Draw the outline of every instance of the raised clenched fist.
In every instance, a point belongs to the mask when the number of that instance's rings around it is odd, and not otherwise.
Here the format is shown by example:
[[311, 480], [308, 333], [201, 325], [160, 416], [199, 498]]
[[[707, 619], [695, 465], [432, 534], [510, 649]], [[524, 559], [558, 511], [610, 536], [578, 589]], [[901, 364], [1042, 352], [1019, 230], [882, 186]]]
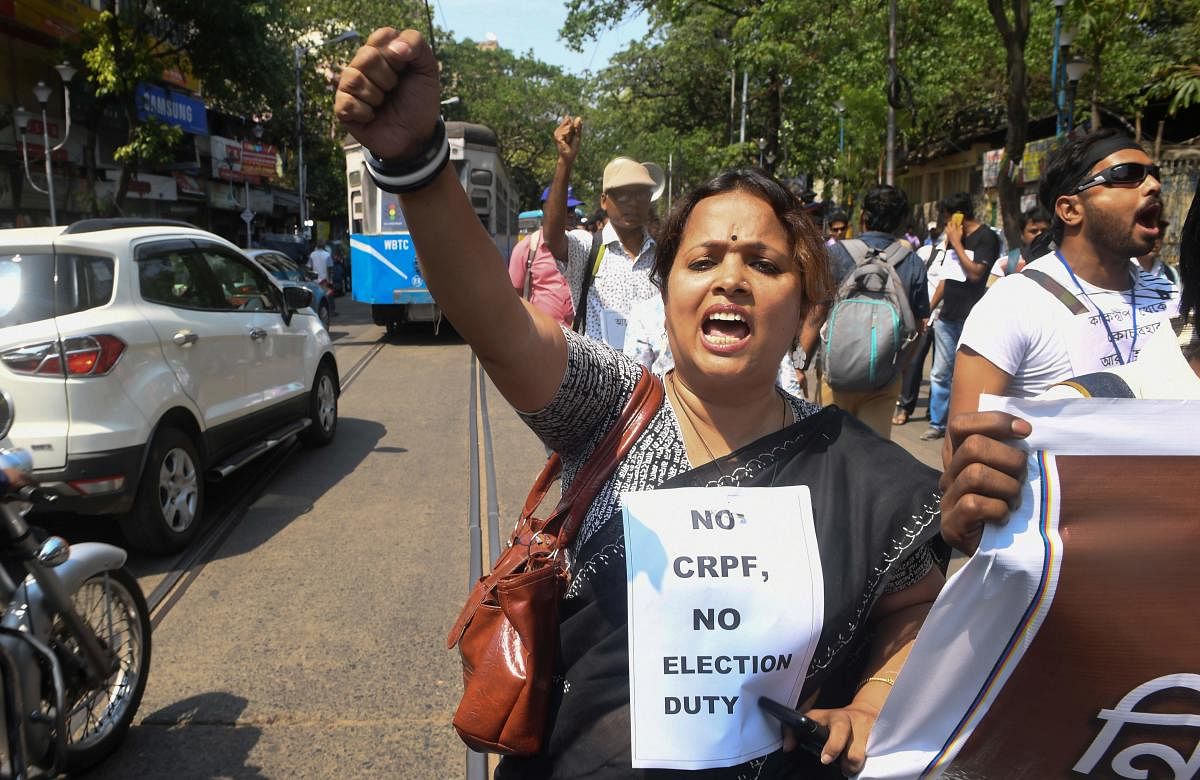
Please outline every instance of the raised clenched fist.
[[386, 159], [407, 159], [419, 154], [431, 137], [440, 111], [440, 89], [437, 63], [430, 48], [419, 32], [411, 29], [399, 32], [392, 28], [379, 28], [373, 32], [341, 74], [335, 98], [335, 114], [349, 133], [379, 157]]
[[566, 115], [561, 121], [553, 134], [560, 157], [572, 164], [579, 153], [582, 133], [582, 118]]

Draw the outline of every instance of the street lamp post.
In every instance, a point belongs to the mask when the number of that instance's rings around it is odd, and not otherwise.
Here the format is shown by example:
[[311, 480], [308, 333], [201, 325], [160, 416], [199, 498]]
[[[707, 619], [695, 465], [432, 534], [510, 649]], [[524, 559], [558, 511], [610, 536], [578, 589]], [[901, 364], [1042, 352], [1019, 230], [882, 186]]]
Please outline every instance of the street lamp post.
[[1074, 107], [1078, 82], [1090, 70], [1091, 64], [1081, 59], [1075, 59], [1065, 64], [1066, 79], [1068, 84], [1068, 100], [1067, 133], [1073, 132], [1074, 127]]
[[49, 142], [48, 127], [47, 104], [53, 90], [40, 80], [33, 90], [35, 97], [40, 104], [42, 125], [45, 172], [49, 202], [51, 225], [56, 227], [57, 221], [54, 187], [52, 175], [51, 147]]
[[51, 226], [57, 226], [57, 216], [52, 174], [52, 166], [51, 153], [60, 149], [66, 144], [70, 130], [70, 95], [69, 84], [77, 70], [66, 61], [54, 67], [64, 83], [65, 117], [65, 128], [62, 141], [54, 147], [49, 146], [47, 104], [53, 90], [40, 80], [33, 91], [41, 107], [45, 174], [47, 182], [45, 190], [37, 186], [32, 177], [30, 170], [25, 132], [32, 115], [21, 106], [14, 111], [14, 122], [21, 136], [22, 154], [25, 176], [31, 186], [37, 191], [48, 196]]
[[[30, 171], [27, 144], [25, 138], [25, 133], [29, 122], [32, 118], [32, 113], [19, 106], [14, 112], [14, 122], [20, 136], [24, 171], [26, 179], [33, 189], [43, 194], [49, 194], [47, 190], [38, 186], [34, 180]], [[51, 207], [52, 223], [55, 223], [52, 198]]]
[[1054, 97], [1056, 109], [1056, 135], [1061, 137], [1065, 131], [1064, 101], [1060, 85], [1060, 70], [1059, 65], [1060, 47], [1064, 45], [1062, 41], [1063, 33], [1062, 24], [1064, 8], [1069, 0], [1053, 0], [1056, 14], [1054, 29], [1054, 38], [1052, 48], [1052, 93]]
[[296, 121], [297, 151], [297, 177], [300, 203], [299, 208], [301, 234], [309, 238], [306, 198], [306, 172], [303, 154], [301, 65], [301, 56], [322, 47], [362, 37], [357, 31], [350, 29], [334, 37], [310, 46], [294, 45], [294, 54]]
[[757, 139], [757, 144], [759, 151], [759, 155], [758, 164], [761, 169], [763, 166], [764, 154], [767, 143], [765, 138], [761, 137]]
[[[250, 208], [249, 179], [245, 169], [245, 150], [243, 146], [242, 155], [242, 175], [244, 187], [244, 208], [241, 216], [246, 226], [246, 248], [249, 249], [252, 245], [252, 224], [255, 216]], [[255, 140], [256, 147], [263, 135], [263, 128], [261, 124], [256, 122], [252, 130]]]

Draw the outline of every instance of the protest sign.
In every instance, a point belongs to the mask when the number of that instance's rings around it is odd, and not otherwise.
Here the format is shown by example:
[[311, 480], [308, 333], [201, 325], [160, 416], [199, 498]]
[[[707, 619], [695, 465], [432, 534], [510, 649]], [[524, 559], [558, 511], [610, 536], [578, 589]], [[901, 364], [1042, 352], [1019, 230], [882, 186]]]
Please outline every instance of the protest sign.
[[1024, 400], [985, 398], [980, 408], [1004, 410], [1032, 422], [1028, 474], [1019, 506], [1004, 525], [989, 525], [976, 555], [945, 585], [871, 735], [863, 778], [962, 777], [983, 780], [1018, 777], [1191, 778], [1200, 774], [1200, 622], [1191, 614], [1200, 597], [1195, 562], [1200, 551], [1200, 525], [1190, 487], [1200, 465], [1200, 402], [1118, 399]]
[[759, 695], [795, 705], [822, 626], [824, 603], [822, 571], [817, 546], [808, 487], [671, 489], [628, 493], [623, 496], [628, 589], [631, 740], [633, 767], [691, 769], [731, 766], [773, 751], [781, 746], [780, 726], [756, 706]]

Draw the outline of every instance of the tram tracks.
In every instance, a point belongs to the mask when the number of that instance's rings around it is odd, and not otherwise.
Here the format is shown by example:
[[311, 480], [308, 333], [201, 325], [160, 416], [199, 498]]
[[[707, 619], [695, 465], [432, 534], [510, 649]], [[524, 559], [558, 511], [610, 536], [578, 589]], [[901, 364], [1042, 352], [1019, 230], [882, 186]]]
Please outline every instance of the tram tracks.
[[[488, 411], [485, 374], [473, 350], [470, 359], [470, 377], [468, 433], [469, 489], [468, 526], [469, 562], [468, 593], [483, 573], [483, 528], [481, 524], [481, 462], [486, 486], [488, 561], [495, 561], [499, 556], [500, 545], [499, 526], [499, 509], [490, 418]], [[489, 757], [467, 748], [466, 780], [485, 780], [489, 775]]]
[[[210, 520], [207, 529], [171, 563], [164, 575], [147, 597], [152, 629], [156, 628], [183, 596], [253, 505], [260, 497], [286, 462], [302, 446], [294, 436], [291, 441], [264, 455], [256, 466], [258, 472], [224, 508], [218, 516]], [[387, 344], [383, 336], [338, 379], [342, 395]]]

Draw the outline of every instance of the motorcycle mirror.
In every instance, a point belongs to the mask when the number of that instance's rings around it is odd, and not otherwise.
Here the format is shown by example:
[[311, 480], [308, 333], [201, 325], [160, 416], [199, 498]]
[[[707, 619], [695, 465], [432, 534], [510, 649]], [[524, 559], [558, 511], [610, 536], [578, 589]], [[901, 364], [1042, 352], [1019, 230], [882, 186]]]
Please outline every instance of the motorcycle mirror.
[[15, 417], [15, 407], [11, 395], [6, 391], [0, 388], [0, 439], [4, 438], [8, 435]]
[[37, 556], [40, 563], [49, 568], [56, 567], [69, 559], [70, 553], [70, 544], [64, 539], [57, 536], [51, 536], [45, 540], [41, 546]]

